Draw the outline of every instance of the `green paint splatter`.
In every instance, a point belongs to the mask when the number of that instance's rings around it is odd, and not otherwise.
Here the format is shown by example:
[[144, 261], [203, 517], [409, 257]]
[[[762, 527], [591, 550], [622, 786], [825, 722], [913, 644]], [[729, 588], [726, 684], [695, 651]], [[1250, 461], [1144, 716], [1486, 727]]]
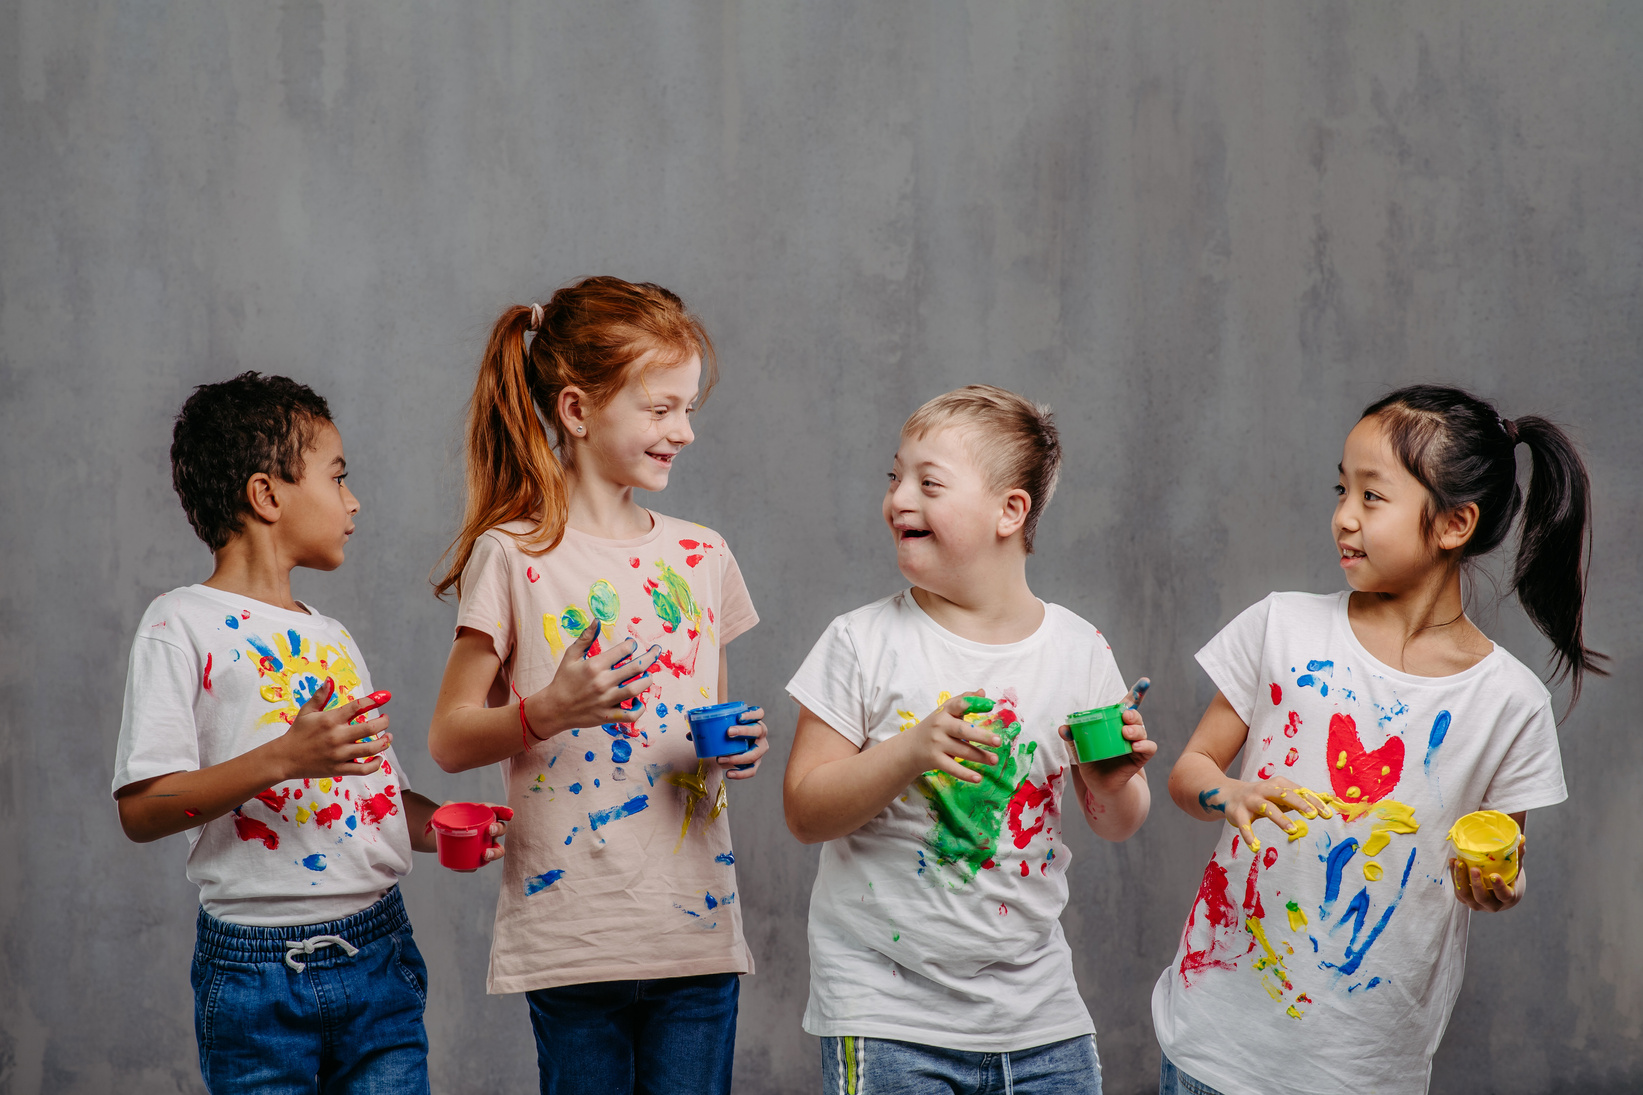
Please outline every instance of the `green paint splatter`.
[[602, 579], [595, 582], [590, 590], [589, 607], [595, 617], [607, 624], [615, 622], [619, 612], [619, 598], [615, 588], [607, 581]]
[[660, 620], [670, 629], [677, 628], [682, 618], [679, 607], [673, 600], [660, 586], [652, 590], [653, 604]]
[[702, 613], [694, 598], [689, 585], [674, 568], [662, 561], [657, 561], [662, 573], [662, 582], [666, 586], [670, 597], [678, 607], [683, 617], [698, 622]]
[[1038, 743], [1029, 741], [1017, 749], [1015, 742], [1023, 730], [1019, 720], [1004, 728], [1000, 715], [977, 723], [978, 728], [991, 731], [1004, 740], [995, 751], [1000, 763], [990, 766], [971, 761], [959, 762], [984, 776], [981, 782], [973, 784], [943, 772], [927, 772], [916, 781], [926, 800], [936, 823], [923, 838], [939, 863], [959, 868], [962, 882], [968, 882], [996, 852], [1011, 797], [1027, 775]]
[[589, 625], [589, 620], [580, 608], [573, 606], [567, 606], [560, 618], [560, 627], [572, 636], [579, 636]]
[[981, 696], [965, 696], [967, 712], [974, 714], [990, 712], [994, 707], [994, 700]]

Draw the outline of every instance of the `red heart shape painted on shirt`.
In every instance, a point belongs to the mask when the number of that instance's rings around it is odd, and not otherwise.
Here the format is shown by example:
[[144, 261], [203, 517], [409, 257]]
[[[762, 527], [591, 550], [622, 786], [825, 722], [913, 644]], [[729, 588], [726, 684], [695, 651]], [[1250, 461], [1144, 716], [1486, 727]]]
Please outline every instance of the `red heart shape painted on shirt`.
[[1328, 769], [1334, 795], [1349, 803], [1363, 803], [1379, 801], [1395, 788], [1401, 777], [1405, 753], [1404, 740], [1393, 735], [1375, 751], [1366, 751], [1357, 732], [1354, 720], [1349, 715], [1333, 714], [1327, 735], [1328, 751]]

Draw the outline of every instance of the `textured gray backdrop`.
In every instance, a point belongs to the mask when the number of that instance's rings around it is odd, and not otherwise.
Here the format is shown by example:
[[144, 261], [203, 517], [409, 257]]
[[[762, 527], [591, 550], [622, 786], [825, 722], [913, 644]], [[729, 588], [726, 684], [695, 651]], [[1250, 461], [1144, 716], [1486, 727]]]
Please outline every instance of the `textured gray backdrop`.
[[[1597, 501], [1589, 637], [1615, 661], [1564, 729], [1571, 802], [1532, 819], [1531, 895], [1519, 910], [1476, 924], [1468, 978], [1436, 1068], [1436, 1092], [1620, 1092], [1643, 1086], [1643, 885], [1634, 802], [1643, 745], [1630, 695], [1643, 667], [1635, 626], [1643, 606], [1643, 310], [1643, 6], [1624, 3], [1021, 2], [329, 2], [15, 0], [0, 6], [0, 542], [0, 1092], [199, 1091], [187, 977], [196, 894], [183, 878], [184, 840], [129, 845], [107, 796], [129, 636], [150, 597], [208, 573], [168, 485], [169, 418], [191, 387], [250, 367], [304, 378], [332, 400], [364, 507], [349, 563], [334, 575], [299, 574], [297, 591], [351, 624], [380, 683], [396, 691], [396, 733], [419, 786], [437, 797], [494, 794], [495, 774], [443, 775], [422, 749], [454, 612], [426, 584], [459, 512], [459, 417], [487, 326], [498, 309], [594, 271], [666, 283], [699, 309], [718, 343], [727, 380], [699, 416], [700, 438], [659, 507], [721, 528], [737, 552], [765, 622], [730, 650], [735, 692], [771, 704], [776, 748], [762, 777], [737, 787], [732, 815], [757, 975], [744, 981], [737, 1091], [813, 1091], [817, 1046], [798, 1027], [807, 981], [803, 922], [815, 859], [782, 826], [778, 783], [794, 716], [780, 688], [829, 619], [898, 585], [877, 502], [899, 421], [924, 398], [971, 380], [994, 380], [1056, 405], [1070, 454], [1029, 571], [1036, 589], [1102, 626], [1126, 671], [1158, 681], [1147, 711], [1167, 769], [1211, 692], [1191, 653], [1231, 615], [1272, 588], [1339, 588], [1327, 523], [1338, 447], [1359, 406], [1397, 382], [1446, 379], [1572, 424], [1589, 454]], [[1142, 833], [1118, 848], [1080, 840], [1066, 924], [1098, 1027], [1109, 1092], [1130, 1095], [1156, 1083], [1148, 989], [1172, 952], [1214, 832], [1162, 801]], [[535, 1090], [525, 1003], [482, 991], [496, 875], [459, 878], [423, 859], [405, 889], [434, 980], [428, 1018], [437, 1091]], [[1532, 666], [1547, 650], [1510, 602], [1479, 619]]]

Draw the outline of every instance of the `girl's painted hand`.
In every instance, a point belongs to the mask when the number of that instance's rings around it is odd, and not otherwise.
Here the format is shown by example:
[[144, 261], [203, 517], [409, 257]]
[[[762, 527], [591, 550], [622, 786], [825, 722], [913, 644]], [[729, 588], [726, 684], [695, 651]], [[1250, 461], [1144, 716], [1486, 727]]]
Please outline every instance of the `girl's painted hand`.
[[[489, 826], [488, 835], [492, 841], [505, 837], [509, 822], [513, 816], [513, 811], [506, 804], [500, 803], [487, 802], [481, 803], [497, 812], [497, 819]], [[506, 853], [505, 844], [496, 844], [484, 850], [482, 862], [487, 864], [503, 857]]]
[[[643, 694], [650, 682], [645, 678], [662, 651], [658, 645], [639, 655], [637, 642], [629, 637], [590, 657], [587, 653], [601, 628], [595, 620], [566, 651], [550, 684], [525, 699], [525, 712], [533, 734], [541, 740], [570, 728], [591, 727], [611, 723], [633, 723], [644, 713], [645, 704], [636, 704], [630, 709], [621, 706]], [[612, 668], [620, 659], [636, 655], [618, 670]]]
[[1199, 805], [1204, 811], [1224, 813], [1227, 822], [1241, 832], [1252, 852], [1259, 850], [1261, 844], [1252, 831], [1253, 822], [1263, 817], [1269, 819], [1293, 839], [1305, 834], [1304, 828], [1298, 830], [1299, 823], [1286, 815], [1286, 811], [1298, 812], [1305, 818], [1332, 817], [1335, 811], [1316, 793], [1283, 777], [1251, 783], [1233, 780], [1199, 793]]
[[739, 718], [738, 723], [727, 731], [727, 737], [755, 738], [753, 746], [745, 753], [717, 758], [720, 765], [730, 769], [724, 774], [727, 779], [746, 779], [755, 776], [760, 762], [769, 749], [768, 730], [763, 721], [763, 708], [753, 708], [744, 712]]
[[896, 739], [906, 749], [911, 751], [919, 772], [942, 771], [970, 783], [982, 782], [982, 774], [960, 764], [959, 760], [968, 760], [988, 766], [999, 763], [996, 754], [985, 751], [979, 746], [985, 745], [997, 748], [1003, 740], [995, 734], [964, 721], [963, 715], [992, 710], [993, 703], [980, 689], [953, 697], [935, 712]]
[[[334, 680], [328, 678], [300, 710], [287, 732], [276, 740], [281, 757], [281, 780], [366, 775], [376, 772], [381, 766], [380, 755], [391, 745], [392, 735], [387, 732], [389, 717], [385, 712], [365, 725], [349, 725], [361, 711], [376, 708], [379, 704], [368, 696], [329, 710], [324, 709], [336, 691]], [[364, 735], [364, 726], [375, 736], [374, 740], [362, 743], [357, 740]], [[366, 758], [363, 763], [355, 763], [355, 758]]]
[[1526, 885], [1526, 873], [1522, 863], [1527, 838], [1520, 836], [1518, 846], [1518, 872], [1511, 884], [1506, 883], [1498, 873], [1490, 873], [1486, 878], [1480, 868], [1468, 866], [1455, 857], [1450, 860], [1451, 878], [1457, 900], [1470, 909], [1479, 912], [1496, 912], [1511, 908], [1523, 898]]
[[[1147, 736], [1142, 715], [1137, 708], [1132, 706], [1123, 711], [1123, 737], [1131, 743], [1132, 753], [1102, 761], [1080, 762], [1080, 772], [1087, 789], [1099, 795], [1110, 795], [1119, 792], [1157, 752], [1158, 744]], [[1073, 740], [1070, 728], [1064, 724], [1058, 728], [1059, 735], [1070, 744]]]

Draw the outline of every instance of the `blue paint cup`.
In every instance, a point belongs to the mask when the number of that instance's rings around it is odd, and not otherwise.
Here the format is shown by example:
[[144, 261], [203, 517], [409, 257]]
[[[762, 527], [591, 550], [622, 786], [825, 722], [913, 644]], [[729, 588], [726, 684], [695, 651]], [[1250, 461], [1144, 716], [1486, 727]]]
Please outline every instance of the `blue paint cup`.
[[740, 716], [752, 709], [745, 702], [732, 702], [692, 709], [687, 714], [696, 754], [701, 759], [740, 755], [754, 748], [754, 739], [749, 737], [729, 737], [728, 730], [739, 724]]

